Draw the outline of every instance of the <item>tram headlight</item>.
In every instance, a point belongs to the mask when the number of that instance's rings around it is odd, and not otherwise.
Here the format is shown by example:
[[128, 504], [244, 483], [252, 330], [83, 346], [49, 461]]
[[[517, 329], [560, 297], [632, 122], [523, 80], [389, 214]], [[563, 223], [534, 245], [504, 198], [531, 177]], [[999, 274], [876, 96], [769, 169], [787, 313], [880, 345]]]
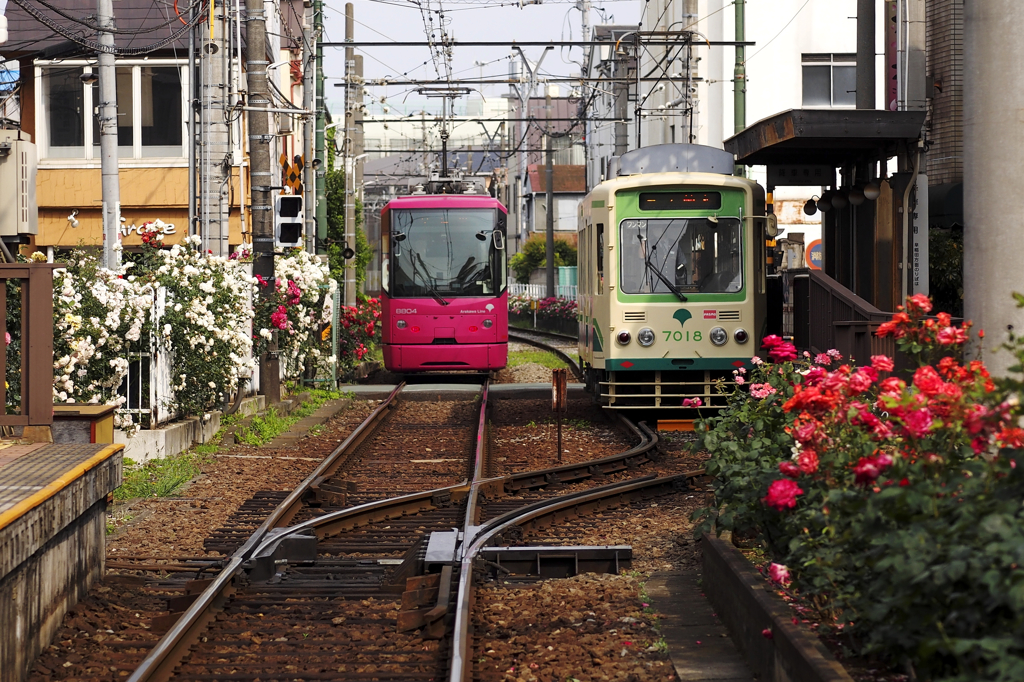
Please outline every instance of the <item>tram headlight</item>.
[[617, 335], [617, 342], [621, 345], [628, 345], [632, 339], [630, 332], [626, 330], [621, 330]]
[[637, 335], [637, 339], [641, 346], [648, 347], [652, 345], [655, 341], [655, 334], [653, 330], [645, 327], [640, 330]]
[[709, 337], [713, 344], [717, 346], [722, 346], [728, 341], [728, 335], [725, 329], [721, 327], [713, 327], [709, 333]]
[[484, 328], [489, 329], [493, 326], [493, 321], [494, 320], [486, 319], [482, 323]]
[[734, 330], [734, 338], [737, 343], [742, 344], [746, 343], [749, 338], [747, 331], [741, 328]]
[[396, 327], [399, 329], [405, 329], [407, 326], [407, 322], [404, 320], [400, 319], [396, 321]]

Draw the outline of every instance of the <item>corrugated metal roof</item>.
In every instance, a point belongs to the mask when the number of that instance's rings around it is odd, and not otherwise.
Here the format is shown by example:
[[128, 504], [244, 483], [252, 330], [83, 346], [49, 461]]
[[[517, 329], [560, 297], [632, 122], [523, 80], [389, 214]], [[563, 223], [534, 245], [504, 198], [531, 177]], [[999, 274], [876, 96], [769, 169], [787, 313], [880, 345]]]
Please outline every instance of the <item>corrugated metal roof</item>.
[[[173, 0], [113, 0], [112, 4], [117, 28], [121, 30], [136, 30], [156, 26], [174, 20], [170, 24], [150, 32], [136, 35], [115, 34], [115, 46], [123, 48], [140, 48], [160, 41], [181, 28], [182, 24], [176, 20]], [[28, 55], [68, 42], [66, 38], [37, 20], [18, 5], [9, 1], [5, 13], [8, 19], [9, 40], [3, 47], [4, 56], [10, 58]], [[95, 3], [85, 3], [80, 0], [48, 0], [49, 4], [85, 21], [91, 20], [95, 13]], [[86, 26], [63, 17], [45, 7], [39, 6], [39, 10], [56, 23], [77, 35], [92, 41], [96, 41], [96, 32]], [[73, 45], [68, 45], [68, 50], [53, 56], [71, 56], [75, 54], [92, 54], [88, 48], [73, 49]], [[164, 49], [187, 49], [188, 39], [186, 34]], [[178, 7], [188, 7], [189, 0], [181, 0]]]

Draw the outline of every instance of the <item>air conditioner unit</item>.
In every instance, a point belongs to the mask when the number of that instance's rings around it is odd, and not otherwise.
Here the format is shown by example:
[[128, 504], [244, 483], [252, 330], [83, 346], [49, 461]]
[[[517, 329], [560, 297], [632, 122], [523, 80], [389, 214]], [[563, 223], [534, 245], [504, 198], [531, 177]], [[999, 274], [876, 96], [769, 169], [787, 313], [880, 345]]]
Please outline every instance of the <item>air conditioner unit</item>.
[[36, 181], [37, 163], [36, 148], [29, 135], [19, 130], [0, 130], [0, 198], [0, 236], [8, 237], [38, 234], [38, 208], [36, 198]]

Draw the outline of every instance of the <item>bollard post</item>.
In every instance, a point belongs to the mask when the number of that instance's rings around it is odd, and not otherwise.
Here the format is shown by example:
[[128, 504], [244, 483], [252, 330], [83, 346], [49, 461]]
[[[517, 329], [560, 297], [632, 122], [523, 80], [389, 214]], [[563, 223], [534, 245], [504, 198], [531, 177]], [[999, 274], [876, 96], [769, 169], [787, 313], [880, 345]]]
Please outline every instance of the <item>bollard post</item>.
[[567, 369], [552, 369], [552, 409], [556, 415], [557, 435], [557, 461], [561, 464], [562, 458], [562, 413], [567, 411]]

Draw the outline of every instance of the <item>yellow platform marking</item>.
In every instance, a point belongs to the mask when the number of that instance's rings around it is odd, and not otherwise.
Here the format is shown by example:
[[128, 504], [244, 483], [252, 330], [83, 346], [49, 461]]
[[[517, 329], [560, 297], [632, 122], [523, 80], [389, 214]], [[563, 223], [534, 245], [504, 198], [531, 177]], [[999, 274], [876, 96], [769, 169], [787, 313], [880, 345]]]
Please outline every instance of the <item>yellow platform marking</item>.
[[52, 497], [83, 475], [123, 449], [124, 444], [111, 444], [90, 458], [67, 471], [37, 492], [0, 514], [0, 529], [3, 529], [28, 512]]

